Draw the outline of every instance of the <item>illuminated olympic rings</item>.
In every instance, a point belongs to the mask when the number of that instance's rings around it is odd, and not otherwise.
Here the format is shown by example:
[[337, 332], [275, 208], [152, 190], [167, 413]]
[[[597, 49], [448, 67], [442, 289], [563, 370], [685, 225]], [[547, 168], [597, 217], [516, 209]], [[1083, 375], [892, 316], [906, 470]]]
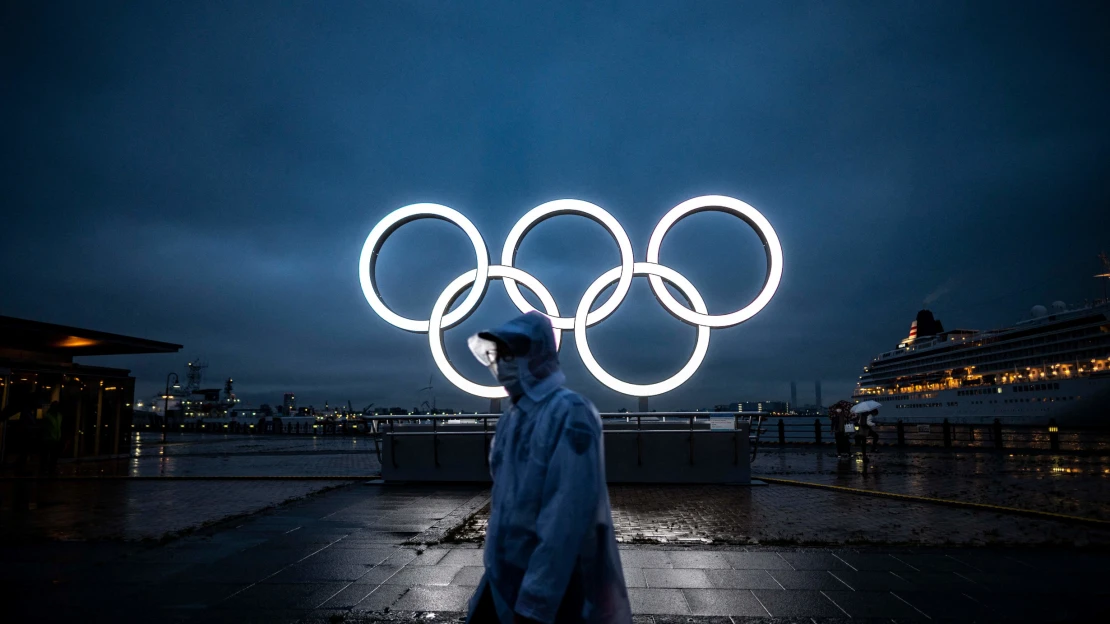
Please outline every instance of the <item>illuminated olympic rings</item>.
[[[461, 390], [480, 397], [498, 398], [507, 396], [502, 387], [480, 385], [466, 379], [451, 365], [443, 346], [442, 332], [463, 322], [478, 307], [492, 278], [502, 280], [512, 302], [522, 313], [536, 310], [520, 292], [518, 281], [536, 294], [553, 324], [557, 348], [563, 331], [573, 331], [579, 336], [575, 342], [585, 367], [604, 385], [623, 394], [642, 397], [658, 395], [678, 387], [692, 376], [707, 354], [710, 329], [734, 326], [753, 317], [768, 304], [779, 286], [783, 269], [783, 254], [777, 235], [766, 218], [749, 204], [727, 196], [704, 196], [687, 200], [669, 211], [659, 222], [649, 240], [646, 262], [635, 262], [631, 243], [619, 221], [594, 203], [571, 199], [554, 200], [532, 209], [512, 227], [503, 248], [500, 265], [491, 265], [486, 244], [475, 226], [459, 212], [443, 205], [424, 203], [407, 206], [390, 213], [372, 229], [363, 246], [359, 263], [359, 279], [368, 304], [383, 320], [406, 331], [428, 334], [432, 356], [443, 375]], [[698, 291], [682, 274], [659, 263], [661, 243], [672, 226], [689, 215], [710, 211], [724, 212], [739, 217], [753, 228], [762, 241], [767, 257], [767, 269], [762, 290], [750, 304], [729, 314], [710, 315]], [[678, 373], [663, 381], [651, 384], [632, 384], [612, 377], [594, 358], [586, 338], [586, 329], [609, 317], [624, 300], [634, 276], [647, 276], [652, 290], [660, 304], [678, 319], [697, 328], [697, 338], [692, 358]], [[405, 318], [388, 308], [379, 294], [375, 278], [378, 255], [387, 237], [405, 223], [424, 218], [440, 219], [458, 226], [468, 237], [474, 249], [477, 266], [454, 279], [437, 299], [427, 321]], [[525, 235], [543, 220], [562, 215], [582, 215], [605, 227], [618, 246], [622, 263], [602, 275], [588, 287], [573, 316], [563, 317], [550, 293], [537, 278], [514, 266], [517, 250]], [[615, 281], [616, 287], [607, 300], [595, 310], [590, 311], [598, 296]], [[684, 306], [670, 293], [664, 282], [674, 285], [691, 306]], [[457, 308], [450, 309], [462, 292], [474, 284]]]

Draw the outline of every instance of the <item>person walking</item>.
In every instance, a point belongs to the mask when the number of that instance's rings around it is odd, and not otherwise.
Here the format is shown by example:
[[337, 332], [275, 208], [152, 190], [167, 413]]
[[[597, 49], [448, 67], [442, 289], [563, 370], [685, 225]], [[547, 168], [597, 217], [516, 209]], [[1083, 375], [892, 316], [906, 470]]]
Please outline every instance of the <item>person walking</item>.
[[829, 407], [828, 411], [836, 445], [837, 458], [848, 457], [851, 453], [851, 439], [846, 429], [851, 423], [851, 416], [850, 411], [852, 404], [846, 400], [842, 400]]
[[858, 427], [856, 433], [856, 440], [866, 457], [866, 447], [868, 438], [873, 438], [872, 451], [877, 453], [879, 436], [875, 428], [874, 416], [878, 415], [878, 410], [874, 409], [866, 412], [860, 413]]
[[40, 473], [49, 476], [55, 475], [61, 442], [62, 415], [58, 401], [53, 401], [49, 406], [43, 417], [42, 432], [42, 438], [40, 450]]
[[601, 420], [595, 407], [587, 399], [563, 387], [566, 378], [560, 370], [552, 327], [548, 317], [532, 311], [501, 326], [472, 336], [468, 342], [472, 352], [506, 390], [511, 403], [499, 420], [490, 450], [489, 464], [493, 483], [484, 554], [485, 572], [469, 604], [467, 622], [478, 624], [564, 623], [631, 624], [631, 610], [616, 543], [606, 483]]

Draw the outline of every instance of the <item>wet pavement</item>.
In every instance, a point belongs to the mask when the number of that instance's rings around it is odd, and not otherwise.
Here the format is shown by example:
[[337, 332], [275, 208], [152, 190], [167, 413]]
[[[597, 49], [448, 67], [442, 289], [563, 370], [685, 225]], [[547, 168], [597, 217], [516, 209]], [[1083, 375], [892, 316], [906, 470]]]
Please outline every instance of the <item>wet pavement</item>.
[[[373, 440], [359, 437], [323, 436], [264, 436], [170, 433], [164, 445], [159, 434], [138, 434], [129, 458], [106, 461], [61, 463], [58, 474], [67, 477], [141, 477], [145, 479], [27, 480], [0, 480], [0, 540], [17, 538], [81, 540], [157, 540], [201, 527], [232, 517], [245, 515], [350, 482], [324, 479], [331, 476], [370, 478], [380, 473]], [[174, 476], [213, 480], [173, 480]]]
[[[63, 543], [10, 545], [0, 550], [5, 612], [18, 621], [149, 622], [430, 622], [458, 621], [483, 572], [481, 548], [472, 544], [408, 545], [460, 510], [471, 509], [486, 498], [484, 488], [396, 486], [356, 484], [192, 534], [164, 545]], [[639, 622], [733, 622], [748, 619], [815, 622], [854, 621], [1095, 621], [1107, 615], [1107, 587], [1104, 574], [1110, 554], [1063, 549], [849, 547], [832, 549], [781, 547], [662, 547], [623, 545], [620, 551], [631, 601]]]
[[[141, 435], [137, 459], [66, 466], [72, 475], [188, 476], [198, 479], [140, 479], [0, 480], [0, 607], [9, 621], [162, 622], [457, 622], [483, 571], [481, 547], [488, 487], [382, 485], [366, 481], [254, 477], [358, 476], [376, 471], [376, 455], [365, 438], [182, 434], [167, 441]], [[612, 505], [630, 597], [639, 623], [774, 621], [778, 622], [897, 621], [1086, 621], [1107, 619], [1110, 531], [1082, 524], [820, 489], [773, 484], [765, 486], [610, 486]], [[1015, 506], [1102, 519], [1107, 510], [1107, 457], [884, 450], [867, 465], [808, 448], [762, 452], [752, 471], [770, 477]]]
[[[988, 546], [993, 545], [1053, 545], [1110, 546], [1110, 529], [1009, 514], [779, 485], [761, 487], [711, 486], [614, 485], [609, 488], [617, 538], [624, 543], [680, 544], [879, 545], [895, 544]], [[456, 535], [459, 541], [482, 543], [489, 509], [483, 509]]]

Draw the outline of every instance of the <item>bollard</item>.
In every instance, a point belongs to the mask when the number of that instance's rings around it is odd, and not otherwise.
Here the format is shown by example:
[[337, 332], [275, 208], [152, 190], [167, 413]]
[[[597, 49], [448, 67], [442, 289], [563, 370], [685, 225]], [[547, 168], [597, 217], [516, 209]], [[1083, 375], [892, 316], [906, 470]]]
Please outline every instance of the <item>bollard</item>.
[[1059, 430], [1054, 418], [1050, 419], [1048, 429], [1049, 433], [1050, 447], [1052, 451], [1059, 451]]
[[897, 438], [897, 445], [901, 447], [901, 446], [905, 446], [905, 436], [904, 423], [902, 420], [898, 420], [896, 424]]
[[943, 436], [943, 444], [945, 448], [951, 448], [951, 426], [948, 419], [946, 418], [942, 422]]
[[784, 422], [781, 418], [778, 422], [778, 434], [779, 444], [785, 444], [785, 426]]
[[1002, 433], [1002, 426], [1000, 421], [997, 417], [993, 422], [992, 427], [992, 435], [995, 448], [1000, 450], [1004, 448]]
[[820, 445], [822, 442], [821, 424], [820, 419], [815, 419], [814, 424], [815, 440], [815, 444]]

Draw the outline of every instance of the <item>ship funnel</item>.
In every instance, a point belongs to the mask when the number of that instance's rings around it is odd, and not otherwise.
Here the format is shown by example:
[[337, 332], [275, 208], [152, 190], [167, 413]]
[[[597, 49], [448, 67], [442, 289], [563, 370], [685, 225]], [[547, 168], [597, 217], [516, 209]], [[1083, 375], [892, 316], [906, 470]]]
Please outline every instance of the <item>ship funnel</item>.
[[939, 320], [935, 319], [931, 311], [924, 309], [918, 312], [916, 319], [911, 327], [911, 335], [918, 337], [933, 336], [943, 332], [943, 328]]

